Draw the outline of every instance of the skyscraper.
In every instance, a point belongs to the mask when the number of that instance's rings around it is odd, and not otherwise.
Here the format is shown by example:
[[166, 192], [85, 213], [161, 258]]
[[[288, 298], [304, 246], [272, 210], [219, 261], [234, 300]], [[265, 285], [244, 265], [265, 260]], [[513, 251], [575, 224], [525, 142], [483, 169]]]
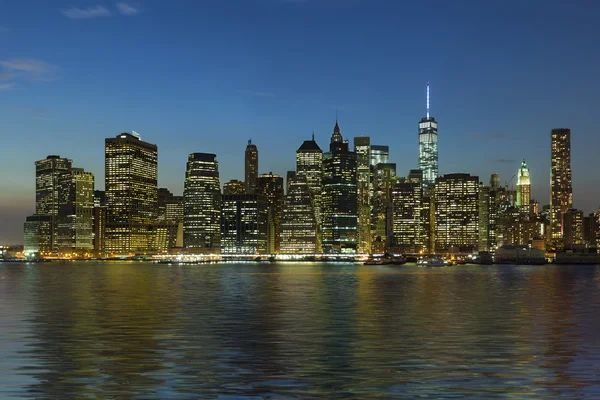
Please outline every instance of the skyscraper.
[[371, 253], [371, 181], [371, 154], [370, 137], [366, 136], [354, 137], [354, 150], [356, 154], [357, 164], [357, 182], [358, 204], [358, 252], [364, 254]]
[[403, 253], [420, 253], [424, 248], [424, 240], [422, 226], [421, 212], [422, 190], [420, 182], [401, 182], [394, 185], [391, 190], [391, 195], [393, 206], [393, 249], [398, 252]]
[[570, 209], [563, 215], [564, 247], [568, 249], [573, 249], [579, 247], [583, 247], [584, 243], [584, 215], [582, 210]]
[[381, 163], [389, 163], [389, 146], [385, 145], [370, 145], [370, 165], [374, 167]]
[[348, 141], [343, 140], [339, 126], [336, 121], [330, 144], [330, 151], [324, 154], [323, 161], [322, 224], [322, 233], [323, 253], [355, 253], [357, 249], [358, 234], [357, 229], [357, 221], [358, 217], [357, 202], [356, 157], [356, 153], [349, 151]]
[[518, 171], [517, 192], [517, 199], [516, 203], [517, 207], [529, 208], [531, 191], [530, 176], [530, 172], [528, 168], [524, 159], [523, 158], [521, 166]]
[[296, 177], [300, 180], [304, 180], [309, 190], [311, 198], [311, 205], [314, 215], [314, 219], [317, 225], [317, 248], [316, 252], [320, 252], [321, 246], [321, 222], [322, 216], [321, 212], [323, 165], [323, 153], [314, 138], [314, 133], [312, 139], [304, 141], [302, 145], [296, 150]]
[[158, 153], [156, 145], [142, 141], [140, 136], [136, 132], [132, 134], [122, 133], [113, 138], [105, 138], [105, 187], [107, 207], [106, 240], [106, 252], [119, 254], [132, 253], [144, 253], [149, 250], [152, 237], [151, 224], [155, 221], [157, 212], [157, 184], [158, 168], [157, 161]]
[[570, 143], [570, 129], [562, 128], [558, 129], [553, 129], [551, 133], [551, 174], [550, 191], [551, 195], [550, 204], [550, 232], [552, 245], [561, 247], [564, 233], [563, 219], [566, 212], [572, 208], [573, 201], [572, 196], [571, 166]]
[[429, 83], [427, 83], [427, 112], [426, 117], [421, 119], [419, 123], [419, 167], [423, 172], [423, 188], [433, 185], [438, 175], [438, 125], [434, 118], [430, 116], [429, 89]]
[[389, 249], [393, 241], [393, 206], [391, 193], [393, 186], [398, 179], [396, 175], [396, 163], [379, 163], [373, 169], [373, 194], [371, 200], [371, 231], [372, 233], [371, 248], [372, 253], [382, 253]]
[[221, 228], [221, 253], [228, 254], [267, 254], [268, 235], [268, 204], [265, 196], [258, 194], [244, 194], [242, 195], [225, 195], [222, 197]]
[[245, 194], [245, 183], [241, 181], [233, 179], [225, 183], [223, 187], [223, 195], [244, 194]]
[[258, 177], [257, 186], [257, 193], [264, 195], [267, 200], [268, 208], [268, 226], [267, 233], [268, 239], [267, 248], [267, 252], [271, 254], [279, 253], [280, 247], [280, 236], [281, 218], [283, 210], [284, 196], [284, 184], [283, 177], [271, 172], [268, 174], [262, 174]]
[[284, 208], [281, 223], [281, 244], [280, 253], [285, 254], [315, 254], [319, 246], [317, 238], [317, 225], [313, 208], [311, 190], [305, 179], [291, 179], [288, 183], [288, 192], [285, 197]]
[[63, 174], [61, 179], [63, 180], [61, 186], [63, 189], [60, 196], [59, 213], [57, 218], [58, 230], [58, 250], [63, 253], [71, 253], [75, 252], [81, 255], [90, 254], [93, 250], [93, 220], [94, 198], [94, 177], [92, 173], [86, 172], [81, 168], [72, 168], [69, 174]]
[[457, 174], [447, 174], [437, 178], [435, 185], [435, 240], [437, 252], [471, 252], [477, 249], [479, 240], [478, 232], [479, 218], [479, 180], [477, 176], [459, 173]]
[[184, 207], [183, 226], [184, 246], [187, 252], [194, 253], [205, 253], [212, 254], [219, 253], [221, 236], [220, 229], [221, 198], [219, 178], [218, 162], [215, 154], [203, 153], [191, 153], [188, 157], [184, 187]]
[[246, 194], [254, 194], [256, 191], [258, 175], [258, 151], [256, 145], [252, 144], [251, 140], [249, 140], [245, 152], [245, 176]]

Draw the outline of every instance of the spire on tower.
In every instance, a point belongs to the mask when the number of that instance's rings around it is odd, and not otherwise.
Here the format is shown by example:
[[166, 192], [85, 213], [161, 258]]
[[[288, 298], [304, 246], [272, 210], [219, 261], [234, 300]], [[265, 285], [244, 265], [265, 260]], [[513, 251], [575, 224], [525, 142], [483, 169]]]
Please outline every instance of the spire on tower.
[[426, 102], [427, 114], [427, 119], [429, 119], [430, 115], [430, 93], [429, 82], [427, 82], [427, 98]]

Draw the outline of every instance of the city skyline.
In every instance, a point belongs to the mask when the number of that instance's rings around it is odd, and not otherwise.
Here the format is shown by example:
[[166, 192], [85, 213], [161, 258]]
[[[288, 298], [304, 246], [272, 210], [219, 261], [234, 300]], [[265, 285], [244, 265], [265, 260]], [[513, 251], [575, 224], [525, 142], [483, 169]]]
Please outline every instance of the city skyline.
[[[264, 1], [228, 2], [220, 8], [213, 3], [179, 5], [176, 10], [158, 2], [143, 2], [134, 15], [121, 14], [110, 1], [104, 4], [111, 16], [79, 19], [69, 3], [37, 4], [33, 13], [27, 3], [7, 6], [0, 35], [6, 50], [0, 60], [2, 78], [0, 96], [3, 142], [0, 166], [7, 173], [0, 184], [0, 243], [19, 243], [22, 239], [22, 221], [34, 211], [34, 162], [54, 153], [73, 160], [76, 165], [94, 174], [97, 189], [103, 189], [103, 139], [134, 129], [159, 147], [159, 185], [182, 195], [186, 155], [195, 152], [215, 153], [219, 159], [221, 183], [244, 178], [243, 151], [250, 137], [260, 152], [259, 174], [271, 172], [283, 175], [294, 168], [294, 152], [314, 132], [318, 145], [326, 149], [337, 108], [344, 139], [370, 135], [372, 143], [390, 145], [390, 158], [402, 175], [417, 167], [417, 131], [415, 124], [425, 113], [424, 83], [431, 81], [431, 113], [439, 123], [439, 174], [467, 172], [486, 182], [490, 173], [499, 172], [502, 185], [512, 177], [524, 157], [531, 171], [532, 197], [543, 205], [549, 203], [549, 131], [554, 128], [571, 128], [572, 136], [573, 206], [587, 213], [597, 209], [600, 196], [593, 170], [587, 167], [599, 142], [590, 116], [598, 104], [593, 76], [600, 59], [587, 51], [599, 29], [593, 23], [597, 8], [546, 1], [541, 12], [535, 1], [528, 4], [508, 3], [497, 8], [479, 4], [452, 6], [437, 2], [426, 5], [381, 4], [371, 8], [367, 3]], [[178, 45], [172, 48], [163, 39], [178, 22], [192, 30], [191, 37], [177, 30]], [[417, 24], [406, 19], [413, 14], [428, 15], [432, 30], [415, 35]], [[430, 51], [440, 55], [436, 65], [406, 63], [407, 57], [423, 56]], [[227, 12], [235, 29], [218, 28], [208, 20]], [[553, 21], [574, 18], [579, 23], [568, 31], [553, 30]], [[521, 40], [509, 40], [495, 30], [509, 26]], [[206, 26], [194, 26], [185, 14], [200, 14]], [[359, 24], [364, 13], [382, 20], [380, 24]], [[221, 38], [193, 43], [212, 29]], [[168, 61], [152, 64], [155, 49]], [[314, 47], [307, 60], [294, 54]], [[84, 11], [97, 5], [92, 1], [76, 5]], [[311, 21], [310, 33], [299, 22], [307, 18]], [[104, 51], [98, 52], [99, 36], [105, 38]], [[545, 18], [527, 19], [531, 12], [544, 14]], [[241, 61], [248, 66], [240, 72], [233, 68]], [[570, 63], [568, 59], [585, 59], [586, 63]], [[239, 46], [244, 35], [249, 36], [245, 46]], [[484, 15], [476, 21], [469, 19], [473, 14]], [[43, 28], [47, 35], [34, 41]], [[166, 22], [163, 28], [157, 23], [159, 16]], [[216, 60], [205, 64], [206, 55]], [[243, 22], [247, 14], [254, 23]]]

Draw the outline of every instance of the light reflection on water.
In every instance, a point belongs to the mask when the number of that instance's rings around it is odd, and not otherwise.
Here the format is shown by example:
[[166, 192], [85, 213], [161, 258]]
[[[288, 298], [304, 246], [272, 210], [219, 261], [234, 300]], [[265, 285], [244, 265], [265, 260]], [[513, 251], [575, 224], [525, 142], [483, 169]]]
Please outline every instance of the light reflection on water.
[[0, 398], [78, 399], [347, 398], [532, 398], [600, 396], [600, 268], [583, 266], [499, 267], [460, 266], [443, 269], [422, 269], [412, 266], [395, 267], [346, 264], [234, 264], [187, 266], [170, 266], [141, 263], [82, 263], [22, 265], [0, 263]]

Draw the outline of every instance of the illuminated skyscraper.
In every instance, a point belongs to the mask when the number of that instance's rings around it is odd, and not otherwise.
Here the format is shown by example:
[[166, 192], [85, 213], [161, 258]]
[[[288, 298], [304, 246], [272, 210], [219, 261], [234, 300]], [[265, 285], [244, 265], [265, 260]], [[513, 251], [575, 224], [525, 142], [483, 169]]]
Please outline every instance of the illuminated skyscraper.
[[564, 247], [568, 249], [573, 249], [579, 247], [583, 247], [584, 243], [584, 215], [582, 210], [570, 209], [563, 215], [564, 231]]
[[371, 220], [371, 231], [373, 236], [371, 242], [371, 252], [380, 254], [389, 249], [393, 242], [393, 208], [391, 192], [394, 185], [398, 179], [396, 175], [396, 163], [379, 163], [373, 169], [373, 194], [371, 200], [372, 209]]
[[317, 252], [320, 252], [321, 246], [321, 237], [320, 222], [322, 218], [321, 211], [323, 164], [323, 153], [314, 139], [314, 133], [312, 139], [304, 141], [302, 145], [296, 150], [296, 177], [300, 180], [304, 180], [309, 189], [311, 197], [311, 203], [313, 210], [315, 220], [317, 224]]
[[518, 172], [517, 191], [517, 198], [516, 203], [517, 207], [522, 207], [529, 208], [531, 191], [530, 176], [530, 172], [524, 160], [523, 160]]
[[435, 195], [435, 246], [437, 252], [471, 252], [477, 249], [479, 240], [478, 232], [479, 216], [479, 177], [460, 173], [458, 174], [447, 174], [437, 178], [434, 191]]
[[281, 246], [280, 253], [285, 254], [313, 254], [317, 252], [318, 243], [317, 236], [317, 226], [314, 213], [310, 188], [306, 180], [300, 179], [291, 179], [288, 183], [288, 192], [285, 197], [284, 209], [281, 222]]
[[215, 254], [220, 252], [220, 240], [221, 236], [220, 227], [221, 199], [218, 164], [215, 154], [203, 153], [191, 153], [188, 157], [184, 190], [183, 242], [186, 252]]
[[241, 181], [237, 180], [234, 179], [229, 181], [224, 184], [223, 189], [223, 194], [226, 195], [245, 194], [245, 183]]
[[429, 88], [429, 83], [427, 83], [427, 112], [426, 117], [421, 119], [419, 123], [419, 167], [423, 172], [423, 188], [433, 185], [438, 175], [438, 125], [434, 118], [430, 117]]
[[225, 195], [222, 197], [221, 228], [221, 253], [228, 254], [267, 254], [268, 214], [268, 204], [265, 196], [258, 194], [245, 194], [243, 195]]
[[245, 176], [246, 194], [253, 194], [256, 192], [258, 175], [258, 151], [256, 145], [252, 144], [251, 140], [249, 140], [245, 152]]
[[343, 140], [337, 120], [330, 142], [330, 151], [324, 154], [323, 159], [322, 224], [322, 244], [324, 253], [355, 253], [357, 249], [358, 234], [357, 229], [357, 221], [358, 217], [357, 202], [356, 157], [355, 153], [349, 151], [348, 141]]
[[389, 163], [389, 146], [383, 145], [370, 145], [370, 164], [374, 167], [381, 163]]
[[572, 208], [573, 201], [572, 196], [571, 165], [570, 144], [570, 129], [563, 128], [553, 129], [551, 133], [551, 175], [550, 190], [551, 194], [550, 205], [550, 233], [553, 246], [561, 246], [561, 242], [564, 234], [563, 219], [566, 212]]
[[283, 210], [284, 196], [284, 183], [283, 178], [271, 172], [268, 174], [262, 174], [258, 177], [257, 186], [257, 193], [264, 195], [267, 200], [268, 206], [268, 226], [267, 233], [268, 239], [267, 248], [267, 252], [271, 254], [279, 253], [280, 247], [280, 236], [281, 218]]
[[134, 132], [133, 134], [125, 133], [120, 134], [114, 138], [105, 138], [105, 187], [107, 207], [107, 220], [105, 233], [106, 237], [105, 246], [107, 252], [120, 254], [131, 253], [145, 253], [150, 249], [152, 237], [151, 224], [155, 221], [157, 214], [157, 180], [158, 172], [157, 159], [158, 153], [156, 145], [142, 141], [140, 136]]
[[81, 255], [90, 254], [93, 250], [93, 220], [94, 198], [94, 177], [92, 173], [86, 172], [80, 168], [72, 168], [69, 174], [62, 175], [63, 183], [60, 185], [65, 189], [61, 193], [60, 197], [59, 214], [57, 219], [58, 227], [58, 250], [63, 253], [71, 253], [75, 252]]
[[371, 154], [370, 137], [366, 136], [354, 137], [354, 150], [356, 154], [357, 164], [357, 182], [358, 204], [358, 252], [364, 254], [371, 253], [371, 181]]
[[394, 184], [391, 190], [391, 195], [393, 206], [393, 243], [392, 248], [396, 251], [402, 253], [420, 253], [424, 248], [423, 234], [421, 212], [422, 190], [420, 182], [403, 182]]

